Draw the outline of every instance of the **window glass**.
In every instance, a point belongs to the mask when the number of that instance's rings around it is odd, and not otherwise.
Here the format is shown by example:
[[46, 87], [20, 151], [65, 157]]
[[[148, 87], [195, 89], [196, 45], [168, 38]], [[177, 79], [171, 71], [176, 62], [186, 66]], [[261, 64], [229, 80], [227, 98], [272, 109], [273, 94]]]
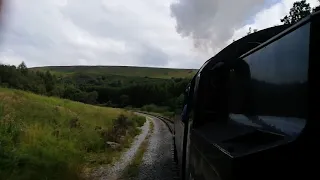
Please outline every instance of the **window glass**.
[[301, 27], [248, 56], [238, 62], [230, 72], [230, 83], [229, 106], [230, 117], [239, 121], [250, 121], [265, 128], [270, 128], [288, 134], [299, 134], [305, 125], [307, 116], [307, 96], [308, 72], [310, 24], [307, 24]]

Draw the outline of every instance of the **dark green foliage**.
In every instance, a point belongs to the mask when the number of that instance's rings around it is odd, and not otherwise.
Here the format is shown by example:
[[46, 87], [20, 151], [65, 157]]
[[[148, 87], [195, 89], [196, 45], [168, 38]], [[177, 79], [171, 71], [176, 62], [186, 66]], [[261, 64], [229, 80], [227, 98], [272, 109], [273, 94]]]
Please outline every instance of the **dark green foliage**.
[[[179, 97], [185, 89], [190, 80], [186, 78], [174, 78], [168, 79], [164, 78], [148, 78], [136, 76], [104, 75], [96, 73], [86, 72], [75, 72], [67, 76], [60, 76], [48, 71], [38, 71], [28, 69], [25, 63], [21, 63], [18, 67], [5, 65], [0, 65], [0, 86], [19, 89], [32, 92], [43, 95], [60, 97], [63, 98], [90, 104], [98, 104], [103, 106], [107, 106], [121, 108], [128, 106], [135, 108], [140, 108], [147, 104], [153, 104], [157, 107], [166, 107], [165, 111], [154, 108], [156, 111], [167, 112], [174, 112], [177, 108], [181, 108], [181, 101]], [[139, 68], [137, 70], [141, 69], [147, 72], [147, 69]], [[130, 72], [133, 73], [134, 68]]]
[[17, 68], [22, 74], [27, 75], [28, 71], [28, 70], [26, 65], [23, 61]]
[[178, 108], [183, 106], [181, 105], [180, 107], [177, 101], [176, 104], [177, 108], [175, 109], [169, 108], [171, 107], [163, 106], [159, 106], [152, 104], [143, 106], [143, 107], [139, 109], [142, 111], [150, 112], [152, 113], [156, 113], [157, 115], [161, 115], [168, 118], [172, 118], [173, 117], [175, 113], [177, 113], [179, 114], [181, 110], [181, 108]]
[[5, 87], [19, 89], [33, 92], [37, 94], [52, 96], [62, 97], [64, 98], [82, 102], [91, 104], [95, 104], [97, 102], [98, 94], [96, 91], [81, 91], [80, 89], [74, 81], [67, 82], [62, 79], [55, 76], [48, 71], [44, 72], [36, 71], [30, 71], [23, 61], [18, 67], [0, 64], [0, 86]]
[[[188, 79], [177, 78], [167, 79], [122, 76], [112, 75], [107, 75], [103, 76], [89, 73], [74, 73], [73, 75], [65, 76], [61, 79], [61, 83], [66, 84], [66, 90], [64, 98], [75, 100], [87, 103], [93, 103], [91, 100], [87, 101], [81, 97], [76, 97], [81, 91], [86, 93], [93, 92], [97, 93], [96, 103], [104, 106], [117, 107], [122, 108], [128, 106], [139, 108], [147, 104], [154, 104], [158, 106], [168, 106], [172, 112], [177, 108], [181, 107], [177, 104], [179, 97], [185, 89], [190, 80]], [[84, 97], [90, 97], [89, 95]]]
[[311, 14], [312, 10], [309, 3], [306, 2], [306, 0], [302, 0], [294, 3], [292, 8], [290, 10], [289, 15], [287, 15], [280, 21], [284, 23], [285, 24], [293, 24], [297, 23], [297, 22]]
[[67, 76], [72, 75], [77, 73], [92, 74], [96, 76], [108, 76], [112, 75], [117, 76], [134, 77], [153, 78], [169, 79], [173, 77], [176, 78], [186, 78], [184, 77], [191, 78], [195, 74], [197, 70], [193, 69], [178, 69], [164, 68], [142, 67], [119, 66], [51, 66], [47, 67], [37, 67], [31, 69], [36, 71], [39, 70], [44, 72], [48, 70], [55, 73], [60, 75]]
[[139, 116], [133, 116], [132, 120], [136, 123], [138, 127], [144, 126], [142, 125], [144, 124], [146, 120], [145, 117]]
[[[313, 12], [316, 12], [320, 10], [320, 5], [319, 5], [313, 9]], [[318, 0], [319, 2], [320, 4], [320, 0]]]

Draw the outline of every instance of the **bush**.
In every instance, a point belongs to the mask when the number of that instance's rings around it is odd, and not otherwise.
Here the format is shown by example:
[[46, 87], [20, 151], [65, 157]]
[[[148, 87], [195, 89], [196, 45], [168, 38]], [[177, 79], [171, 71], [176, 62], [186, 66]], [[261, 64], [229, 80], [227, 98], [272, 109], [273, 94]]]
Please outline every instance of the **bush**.
[[175, 113], [170, 111], [169, 109], [171, 108], [164, 106], [157, 106], [153, 104], [149, 104], [151, 105], [146, 105], [141, 108], [142, 111], [144, 111], [156, 113], [168, 118], [173, 118]]
[[120, 114], [117, 119], [114, 120], [114, 127], [117, 128], [125, 128], [125, 129], [131, 126], [134, 126], [134, 121], [126, 116], [122, 114]]
[[132, 118], [135, 123], [136, 121], [137, 126], [139, 127], [143, 126], [146, 120], [146, 118], [145, 117], [134, 115], [136, 116], [132, 116], [134, 117]]
[[103, 136], [103, 138], [107, 141], [111, 141], [120, 143], [121, 141], [121, 137], [126, 136], [134, 136], [139, 134], [140, 132], [141, 131], [137, 128], [140, 127], [145, 123], [145, 118], [140, 116], [135, 115], [133, 114], [129, 117], [123, 114], [120, 114], [117, 118], [113, 120], [113, 127], [111, 131], [109, 132], [104, 131]]
[[168, 111], [169, 109], [169, 107], [163, 106], [159, 106], [152, 104], [148, 105], [146, 105], [141, 108], [142, 111], [152, 112], [163, 113]]
[[164, 113], [160, 113], [164, 116], [170, 118], [174, 117], [174, 113], [172, 112], [162, 112]]
[[89, 152], [95, 152], [95, 153], [99, 152], [103, 152], [105, 149], [105, 143], [103, 138], [101, 138], [101, 134], [100, 134], [95, 131], [91, 130], [87, 130], [82, 132], [81, 133], [79, 136], [79, 142], [84, 151]]

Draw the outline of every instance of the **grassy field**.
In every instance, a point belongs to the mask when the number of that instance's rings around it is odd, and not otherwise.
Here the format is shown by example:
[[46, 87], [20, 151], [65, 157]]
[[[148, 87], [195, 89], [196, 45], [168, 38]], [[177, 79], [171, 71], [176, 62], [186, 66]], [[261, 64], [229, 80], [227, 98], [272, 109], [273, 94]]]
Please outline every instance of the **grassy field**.
[[105, 75], [118, 75], [122, 76], [143, 77], [156, 78], [169, 79], [173, 77], [176, 78], [191, 78], [196, 72], [196, 70], [192, 69], [176, 69], [162, 68], [142, 67], [138, 67], [116, 66], [52, 66], [50, 67], [41, 67], [31, 68], [34, 70], [46, 71], [48, 70], [57, 75], [71, 75], [74, 73], [78, 73], [78, 72], [94, 74]]
[[[0, 179], [16, 180], [59, 179], [82, 179], [81, 174], [100, 164], [105, 164], [112, 163], [115, 158], [119, 157], [121, 150], [129, 146], [134, 136], [140, 133], [137, 127], [142, 125], [145, 119], [119, 109], [99, 107], [51, 97], [45, 97], [21, 91], [8, 89], [0, 88]], [[107, 141], [119, 142], [120, 146], [115, 149], [105, 145]], [[125, 116], [118, 116], [121, 114]]]

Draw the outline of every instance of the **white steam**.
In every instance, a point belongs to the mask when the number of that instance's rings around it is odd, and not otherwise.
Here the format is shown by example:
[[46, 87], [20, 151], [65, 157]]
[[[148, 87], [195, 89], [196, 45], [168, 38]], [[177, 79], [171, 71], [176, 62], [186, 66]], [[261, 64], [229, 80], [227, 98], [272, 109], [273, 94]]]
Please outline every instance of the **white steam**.
[[184, 37], [189, 37], [193, 38], [195, 47], [203, 50], [210, 51], [214, 50], [215, 51], [226, 45], [227, 41], [231, 38], [235, 30], [240, 28], [249, 23], [251, 16], [256, 14], [265, 4], [263, 0], [192, 0], [178, 0], [177, 2], [171, 5], [171, 14], [176, 20], [176, 29], [179, 34]]

